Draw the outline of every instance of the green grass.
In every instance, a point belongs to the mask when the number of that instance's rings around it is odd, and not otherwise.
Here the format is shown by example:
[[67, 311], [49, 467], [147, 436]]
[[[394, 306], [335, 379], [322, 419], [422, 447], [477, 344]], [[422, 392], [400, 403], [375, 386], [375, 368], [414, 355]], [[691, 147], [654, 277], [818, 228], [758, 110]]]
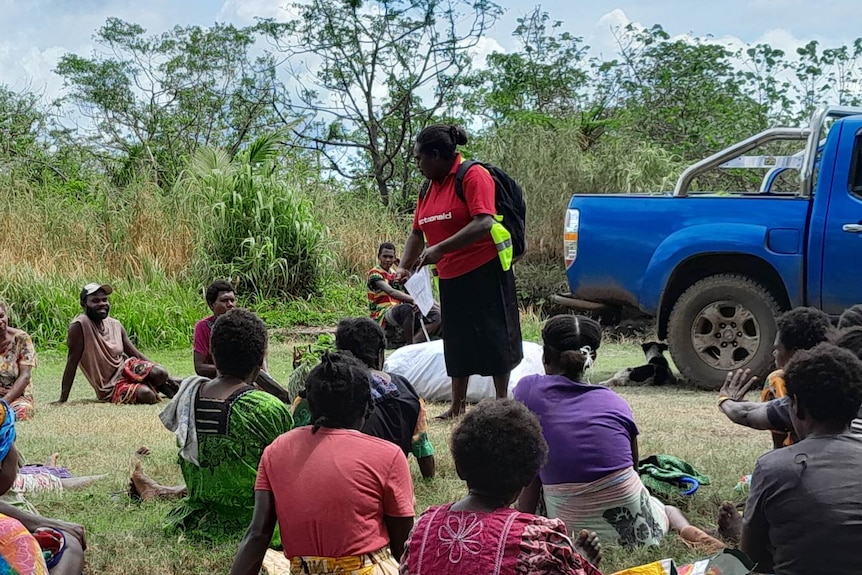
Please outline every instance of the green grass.
[[[128, 280], [109, 280], [115, 291], [111, 297], [112, 309], [111, 314], [123, 323], [134, 343], [141, 348], [163, 348], [174, 349], [190, 347], [195, 322], [209, 313], [203, 295], [206, 284], [175, 280], [154, 270], [146, 275]], [[0, 298], [10, 305], [13, 325], [29, 333], [38, 349], [64, 347], [70, 319], [81, 313], [78, 297], [81, 286], [92, 281], [106, 281], [104, 277], [96, 276], [69, 279], [56, 275], [45, 277], [28, 270], [13, 269], [4, 277], [9, 282], [0, 288]], [[307, 297], [258, 299], [254, 302], [250, 295], [239, 291], [239, 305], [248, 307], [257, 313], [271, 329], [287, 330], [295, 326], [332, 326], [344, 315], [364, 315], [367, 311], [364, 280], [357, 276], [349, 276], [338, 280], [327, 281], [315, 295]]]
[[[171, 507], [171, 502], [133, 503], [125, 494], [134, 451], [143, 444], [153, 452], [143, 460], [146, 472], [167, 485], [181, 482], [174, 440], [156, 418], [162, 406], [116, 406], [94, 402], [92, 389], [79, 374], [68, 405], [57, 407], [47, 405], [58, 397], [64, 357], [59, 351], [42, 351], [34, 377], [38, 412], [34, 421], [20, 422], [18, 446], [30, 462], [41, 462], [55, 450], [61, 453], [61, 463], [78, 475], [107, 473], [110, 477], [81, 491], [29, 497], [42, 514], [85, 524], [88, 534], [87, 573], [104, 575], [226, 574], [237, 544], [203, 545], [164, 535], [160, 523]], [[740, 475], [751, 472], [756, 458], [770, 447], [767, 435], [732, 425], [715, 408], [715, 394], [675, 388], [620, 389], [631, 405], [641, 432], [641, 456], [666, 452], [682, 457], [710, 476], [714, 482], [680, 505], [694, 523], [705, 528], [715, 527], [716, 502], [724, 498], [739, 500], [733, 488]], [[431, 481], [423, 481], [411, 457], [418, 514], [430, 505], [455, 500], [466, 492], [456, 474], [446, 444], [452, 425], [432, 422], [430, 433], [438, 455], [438, 477]], [[673, 536], [661, 548], [635, 550], [607, 549], [604, 573], [666, 557], [687, 560], [694, 556]], [[632, 343], [603, 345], [592, 381], [600, 381], [621, 367], [639, 362], [641, 350]], [[191, 350], [149, 352], [149, 356], [181, 376], [192, 371]], [[273, 344], [269, 357], [270, 369], [278, 380], [285, 381], [291, 369], [291, 345]], [[525, 332], [535, 336], [538, 322], [525, 316]], [[441, 412], [445, 405], [431, 405], [431, 415]]]

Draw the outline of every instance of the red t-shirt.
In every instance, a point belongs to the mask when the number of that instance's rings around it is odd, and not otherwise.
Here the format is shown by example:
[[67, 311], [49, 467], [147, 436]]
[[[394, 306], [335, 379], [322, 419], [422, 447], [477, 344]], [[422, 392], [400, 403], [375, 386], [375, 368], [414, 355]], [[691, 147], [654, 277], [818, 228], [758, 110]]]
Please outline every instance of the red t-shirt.
[[415, 513], [412, 481], [405, 455], [395, 444], [352, 430], [322, 428], [313, 434], [311, 426], [304, 426], [281, 435], [264, 450], [259, 466], [255, 489], [273, 492], [285, 557], [310, 556], [339, 557], [369, 553], [387, 546], [390, 540], [382, 517], [413, 517]]
[[211, 316], [197, 321], [194, 328], [193, 351], [204, 356], [204, 363], [214, 364], [210, 349], [211, 333], [212, 327], [215, 321], [215, 316]]
[[[473, 217], [482, 214], [495, 215], [495, 184], [489, 172], [480, 166], [475, 166], [466, 172], [463, 182], [463, 189], [466, 203], [460, 199], [456, 193], [454, 184], [456, 171], [463, 159], [457, 154], [451, 170], [442, 183], [433, 180], [424, 198], [419, 198], [413, 221], [413, 229], [423, 231], [428, 246], [433, 246], [449, 238], [469, 224]], [[471, 245], [445, 254], [436, 266], [440, 278], [449, 279], [463, 275], [476, 269], [497, 257], [496, 247], [489, 233], [484, 237]]]

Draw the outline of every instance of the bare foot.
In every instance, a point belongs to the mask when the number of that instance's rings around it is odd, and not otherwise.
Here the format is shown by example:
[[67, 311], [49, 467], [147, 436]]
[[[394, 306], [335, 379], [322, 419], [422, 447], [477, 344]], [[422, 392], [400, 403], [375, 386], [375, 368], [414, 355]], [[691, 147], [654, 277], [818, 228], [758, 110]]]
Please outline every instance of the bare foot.
[[129, 493], [132, 498], [146, 501], [156, 498], [158, 484], [153, 480], [144, 474], [140, 460], [134, 461], [134, 469], [130, 477]]
[[45, 466], [48, 467], [57, 467], [60, 454], [59, 452], [54, 452], [46, 461]]
[[598, 567], [602, 559], [602, 550], [598, 535], [594, 532], [590, 532], [584, 529], [580, 531], [574, 543], [576, 551], [583, 556], [594, 566]]
[[739, 541], [741, 535], [742, 519], [741, 515], [737, 512], [735, 505], [726, 501], [721, 504], [718, 513], [718, 530], [721, 537], [735, 544]]
[[135, 455], [140, 456], [146, 456], [150, 455], [151, 452], [149, 448], [145, 446], [141, 446], [136, 450]]
[[708, 553], [716, 553], [727, 547], [725, 543], [711, 536], [699, 528], [692, 525], [688, 525], [679, 531], [680, 536], [683, 540], [690, 548], [702, 550]]
[[135, 460], [134, 469], [130, 477], [129, 495], [134, 499], [145, 501], [156, 499], [175, 499], [180, 498], [186, 495], [187, 491], [185, 485], [171, 487], [162, 485], [158, 483], [143, 472], [140, 460]]
[[451, 408], [442, 414], [439, 415], [433, 418], [436, 421], [450, 421], [456, 419], [466, 413], [466, 407], [462, 407], [460, 411], [456, 414]]

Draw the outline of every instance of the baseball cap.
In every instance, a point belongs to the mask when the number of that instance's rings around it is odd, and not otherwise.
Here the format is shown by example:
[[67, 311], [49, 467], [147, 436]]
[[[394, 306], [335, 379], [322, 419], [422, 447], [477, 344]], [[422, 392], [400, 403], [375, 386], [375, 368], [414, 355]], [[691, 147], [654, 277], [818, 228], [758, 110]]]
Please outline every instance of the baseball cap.
[[89, 283], [84, 286], [81, 293], [82, 297], [85, 297], [94, 293], [100, 290], [104, 291], [108, 295], [112, 293], [113, 289], [110, 285], [93, 282], [94, 283]]

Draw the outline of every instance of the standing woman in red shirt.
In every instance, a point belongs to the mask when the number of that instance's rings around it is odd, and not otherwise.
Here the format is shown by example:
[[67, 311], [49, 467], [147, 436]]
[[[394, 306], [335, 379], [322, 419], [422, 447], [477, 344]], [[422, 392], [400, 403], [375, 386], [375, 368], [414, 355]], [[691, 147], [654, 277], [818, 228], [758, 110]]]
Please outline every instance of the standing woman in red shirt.
[[397, 277], [407, 277], [409, 270], [434, 263], [438, 274], [444, 330], [444, 354], [448, 374], [452, 379], [452, 406], [441, 418], [447, 419], [464, 414], [468, 380], [471, 375], [493, 376], [497, 398], [507, 397], [509, 373], [522, 359], [522, 344], [514, 277], [511, 268], [504, 271], [490, 232], [496, 214], [494, 181], [488, 171], [477, 165], [467, 170], [463, 180], [464, 201], [455, 192], [455, 174], [462, 160], [456, 146], [467, 144], [467, 134], [460, 126], [430, 125], [419, 134], [413, 152], [420, 171], [431, 182], [426, 191], [420, 195], [414, 216], [413, 230], [407, 240]]

